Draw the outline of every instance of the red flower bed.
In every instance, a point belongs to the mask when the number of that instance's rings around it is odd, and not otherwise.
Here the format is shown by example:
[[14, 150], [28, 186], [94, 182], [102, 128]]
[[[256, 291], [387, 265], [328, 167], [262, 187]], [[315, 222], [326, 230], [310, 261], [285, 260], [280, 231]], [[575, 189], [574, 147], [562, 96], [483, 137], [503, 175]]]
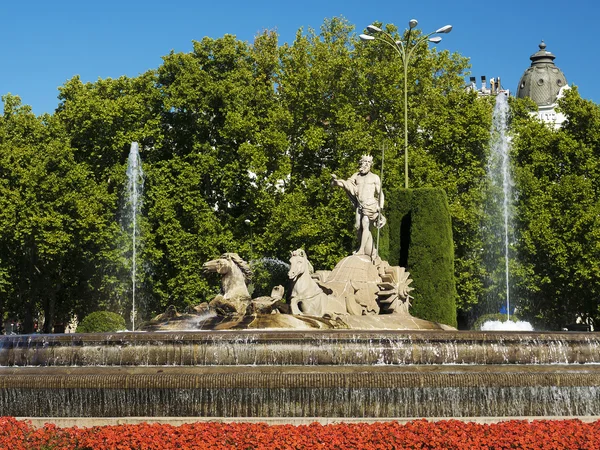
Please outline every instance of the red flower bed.
[[600, 422], [584, 423], [578, 420], [550, 421], [510, 421], [493, 424], [477, 424], [451, 420], [435, 422], [419, 420], [403, 424], [392, 422], [367, 424], [359, 423], [324, 425], [316, 424], [296, 426], [288, 425], [268, 425], [260, 423], [198, 423], [175, 426], [160, 424], [123, 425], [83, 428], [61, 428], [51, 425], [36, 429], [29, 424], [9, 417], [0, 418], [0, 449], [23, 450], [41, 449], [45, 450], [62, 449], [78, 450], [91, 449], [158, 449], [162, 450], [175, 449], [325, 449], [533, 449], [600, 449]]

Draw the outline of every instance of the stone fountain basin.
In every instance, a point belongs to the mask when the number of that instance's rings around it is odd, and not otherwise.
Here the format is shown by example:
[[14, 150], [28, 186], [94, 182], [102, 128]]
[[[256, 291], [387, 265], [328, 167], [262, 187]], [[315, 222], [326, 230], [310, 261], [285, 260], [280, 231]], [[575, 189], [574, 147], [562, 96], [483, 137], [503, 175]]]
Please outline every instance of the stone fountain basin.
[[469, 365], [412, 366], [286, 366], [138, 367], [28, 367], [0, 369], [0, 413], [4, 415], [46, 417], [294, 417], [463, 417], [502, 416], [599, 416], [600, 365], [485, 366]]
[[0, 337], [0, 415], [30, 417], [272, 417], [332, 417], [345, 418], [581, 416], [600, 416], [600, 333], [573, 333], [353, 330], [229, 330], [225, 331], [157, 332], [6, 336]]
[[246, 365], [305, 366], [443, 364], [481, 364], [486, 365], [509, 364], [585, 364], [600, 363], [600, 333], [577, 333], [422, 331], [313, 330], [309, 331], [287, 330], [231, 330], [221, 331], [118, 333], [6, 336], [0, 338], [0, 367], [21, 366], [177, 366]]

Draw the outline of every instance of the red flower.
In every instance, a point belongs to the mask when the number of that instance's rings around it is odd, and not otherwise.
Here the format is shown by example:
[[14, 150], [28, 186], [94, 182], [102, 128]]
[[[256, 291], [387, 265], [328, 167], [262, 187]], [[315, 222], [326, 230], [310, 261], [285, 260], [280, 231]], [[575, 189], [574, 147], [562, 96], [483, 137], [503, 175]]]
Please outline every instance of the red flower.
[[534, 450], [557, 449], [600, 449], [600, 422], [584, 423], [578, 420], [550, 421], [509, 421], [492, 424], [481, 424], [450, 420], [434, 422], [423, 420], [416, 420], [403, 425], [396, 422], [356, 423], [342, 423], [330, 425], [313, 424], [296, 426], [288, 425], [268, 425], [261, 423], [198, 423], [185, 424], [178, 427], [166, 424], [153, 424], [125, 425], [84, 428], [59, 428], [50, 424], [36, 430], [28, 423], [4, 416], [0, 421], [0, 449], [28, 450], [41, 448], [73, 450], [92, 449], [165, 449], [280, 449], [396, 449], [400, 448], [423, 449], [529, 449]]

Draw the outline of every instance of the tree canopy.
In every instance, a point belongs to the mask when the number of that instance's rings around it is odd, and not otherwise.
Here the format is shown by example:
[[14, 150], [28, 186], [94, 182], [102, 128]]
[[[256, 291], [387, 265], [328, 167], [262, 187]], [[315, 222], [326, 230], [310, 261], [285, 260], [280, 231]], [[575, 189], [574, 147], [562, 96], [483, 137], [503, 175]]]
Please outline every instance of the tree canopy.
[[[137, 282], [140, 295], [139, 317], [144, 320], [172, 306], [182, 310], [212, 298], [218, 289], [216, 280], [202, 274], [201, 263], [227, 251], [235, 251], [248, 261], [268, 257], [288, 261], [290, 251], [303, 246], [315, 268], [329, 269], [353, 248], [353, 211], [342, 191], [330, 187], [331, 174], [350, 176], [362, 154], [372, 154], [376, 171], [383, 167], [383, 191], [400, 185], [404, 179], [403, 126], [404, 107], [402, 62], [390, 47], [376, 41], [362, 43], [346, 19], [326, 19], [319, 30], [299, 30], [292, 43], [280, 45], [275, 31], [260, 32], [251, 44], [231, 35], [194, 41], [190, 53], [168, 53], [159, 67], [137, 76], [84, 82], [76, 76], [61, 86], [56, 112], [38, 117], [14, 95], [3, 96], [4, 112], [0, 119], [0, 309], [4, 317], [19, 317], [30, 332], [39, 316], [45, 317], [44, 330], [100, 309], [118, 312], [129, 319], [131, 286], [128, 235], [122, 224], [127, 157], [131, 141], [139, 141], [146, 178], [141, 224], [140, 268]], [[573, 88], [560, 104], [569, 121], [563, 129], [554, 132], [528, 115], [531, 103], [513, 101], [514, 169], [518, 192], [517, 275], [521, 314], [553, 328], [573, 319], [573, 312], [598, 319], [599, 262], [598, 145], [600, 138], [600, 114], [597, 104], [582, 100]], [[482, 98], [463, 88], [470, 62], [465, 57], [420, 44], [408, 68], [410, 184], [413, 188], [442, 188], [447, 194], [452, 220], [458, 307], [466, 322], [473, 321], [484, 291], [482, 218], [493, 98]], [[379, 24], [400, 39], [396, 26]]]
[[568, 121], [556, 132], [538, 122], [529, 120], [516, 120], [514, 126], [516, 138], [514, 145], [516, 183], [519, 194], [517, 206], [518, 216], [516, 250], [518, 289], [523, 314], [540, 324], [555, 328], [574, 322], [577, 316], [598, 321], [599, 316], [600, 260], [600, 203], [599, 199], [600, 175], [600, 108], [592, 102], [582, 99], [575, 88], [568, 91], [558, 104]]

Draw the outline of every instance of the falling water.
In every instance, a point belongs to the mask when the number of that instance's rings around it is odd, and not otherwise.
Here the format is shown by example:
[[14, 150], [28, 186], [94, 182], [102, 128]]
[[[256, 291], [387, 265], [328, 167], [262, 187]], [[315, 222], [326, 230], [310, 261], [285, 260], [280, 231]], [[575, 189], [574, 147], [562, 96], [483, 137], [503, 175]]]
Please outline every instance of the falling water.
[[132, 142], [128, 159], [127, 174], [128, 181], [126, 198], [128, 213], [130, 221], [132, 244], [132, 266], [131, 270], [132, 290], [132, 306], [131, 313], [132, 329], [135, 330], [136, 300], [137, 258], [139, 230], [138, 217], [141, 209], [143, 188], [144, 184], [144, 174], [139, 153], [139, 146], [137, 142]]
[[403, 417], [599, 416], [600, 412], [600, 336], [595, 333], [489, 333], [458, 331], [335, 330], [227, 330], [189, 332], [109, 333], [0, 336], [0, 416], [59, 417], [123, 417], [127, 416], [174, 417], [359, 417], [378, 418]]
[[488, 177], [491, 183], [491, 194], [489, 215], [493, 220], [500, 221], [491, 227], [491, 233], [498, 232], [495, 237], [501, 239], [501, 249], [499, 253], [503, 254], [504, 268], [492, 268], [492, 271], [504, 272], [504, 280], [506, 300], [507, 322], [510, 318], [510, 288], [509, 265], [509, 233], [512, 222], [512, 182], [510, 172], [510, 161], [509, 157], [510, 147], [510, 138], [507, 131], [507, 122], [509, 111], [508, 96], [502, 93], [497, 95], [493, 116], [490, 145], [491, 149], [488, 164]]

